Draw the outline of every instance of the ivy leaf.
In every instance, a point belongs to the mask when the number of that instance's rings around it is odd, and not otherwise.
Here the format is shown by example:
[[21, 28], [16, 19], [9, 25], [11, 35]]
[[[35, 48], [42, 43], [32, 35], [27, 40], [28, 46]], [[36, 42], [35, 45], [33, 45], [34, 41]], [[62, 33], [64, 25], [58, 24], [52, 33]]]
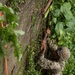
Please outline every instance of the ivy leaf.
[[14, 30], [15, 34], [18, 35], [24, 35], [26, 33], [24, 31], [20, 30]]
[[62, 22], [58, 22], [56, 25], [55, 30], [58, 35], [62, 35], [63, 33], [63, 29], [64, 23]]
[[61, 4], [61, 11], [65, 17], [67, 21], [68, 20], [74, 19], [74, 17], [70, 9], [71, 9], [71, 4], [69, 2], [65, 2], [62, 6]]

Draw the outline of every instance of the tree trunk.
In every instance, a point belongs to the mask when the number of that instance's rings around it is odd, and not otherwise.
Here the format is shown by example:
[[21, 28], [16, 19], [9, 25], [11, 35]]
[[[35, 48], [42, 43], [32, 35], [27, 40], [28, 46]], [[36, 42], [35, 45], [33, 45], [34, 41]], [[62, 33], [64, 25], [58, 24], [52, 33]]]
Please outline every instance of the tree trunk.
[[[21, 43], [23, 44], [23, 56], [21, 61], [20, 64], [18, 64], [16, 56], [15, 58], [13, 52], [14, 52], [13, 49], [9, 50], [8, 51], [8, 55], [7, 53], [8, 57], [7, 55], [8, 61], [8, 65], [9, 75], [18, 75], [18, 72], [20, 72], [20, 75], [23, 75], [23, 72], [25, 68], [26, 58], [26, 51], [25, 50], [27, 46], [30, 42], [30, 39], [35, 40], [37, 38], [42, 27], [41, 21], [42, 21], [41, 9], [42, 5], [41, 7], [42, 3], [42, 0], [25, 0], [25, 2], [23, 4], [19, 5], [19, 11], [20, 9], [19, 16], [20, 16], [19, 25], [18, 29], [25, 31], [25, 34], [19, 38]], [[2, 60], [4, 59], [0, 60], [0, 75], [5, 75], [5, 73], [4, 60]], [[0, 0], [0, 3], [1, 1], [4, 5], [7, 1], [8, 0]]]

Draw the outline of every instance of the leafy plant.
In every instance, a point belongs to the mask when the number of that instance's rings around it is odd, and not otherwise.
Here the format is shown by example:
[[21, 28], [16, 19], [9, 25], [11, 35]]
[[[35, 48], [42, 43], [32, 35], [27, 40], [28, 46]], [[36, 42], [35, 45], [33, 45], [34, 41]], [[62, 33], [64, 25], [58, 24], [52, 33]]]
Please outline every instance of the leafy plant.
[[27, 66], [25, 71], [25, 75], [41, 75], [41, 72], [36, 69], [36, 67], [37, 63], [34, 62], [35, 54], [35, 50], [37, 45], [38, 44], [34, 41], [32, 45], [31, 44], [29, 45], [28, 46], [26, 50], [27, 52]]
[[[3, 5], [0, 3], [0, 12], [2, 15], [0, 16], [0, 58], [2, 55], [5, 55], [6, 51], [7, 50], [9, 45], [8, 44], [11, 43], [11, 46], [13, 46], [14, 47], [14, 54], [18, 58], [19, 61], [21, 58], [22, 57], [22, 48], [20, 43], [18, 39], [18, 37], [19, 35], [23, 35], [24, 33], [23, 31], [20, 30], [15, 30], [15, 27], [18, 26], [18, 22], [17, 22], [19, 18], [17, 14], [16, 15], [12, 8], [8, 7], [6, 5]], [[18, 35], [18, 34], [20, 34]]]
[[59, 46], [66, 46], [70, 49], [71, 53], [71, 55], [70, 59], [66, 62], [66, 66], [63, 72], [63, 75], [68, 75], [66, 74], [70, 75], [74, 75], [75, 73], [75, 68], [74, 70], [75, 66], [74, 68], [75, 63], [74, 60], [75, 56], [74, 51], [75, 53], [75, 46], [74, 48], [75, 40], [75, 36], [74, 38], [75, 34], [75, 31], [74, 33], [75, 29], [75, 0], [61, 0], [57, 1], [59, 0], [54, 0], [51, 6], [48, 10], [46, 14], [45, 14], [45, 18], [47, 18], [48, 15], [47, 14], [50, 14], [51, 15], [50, 19], [49, 24], [51, 28], [51, 33], [52, 31], [51, 36], [50, 38], [54, 40], [56, 40], [56, 42], [58, 45]]

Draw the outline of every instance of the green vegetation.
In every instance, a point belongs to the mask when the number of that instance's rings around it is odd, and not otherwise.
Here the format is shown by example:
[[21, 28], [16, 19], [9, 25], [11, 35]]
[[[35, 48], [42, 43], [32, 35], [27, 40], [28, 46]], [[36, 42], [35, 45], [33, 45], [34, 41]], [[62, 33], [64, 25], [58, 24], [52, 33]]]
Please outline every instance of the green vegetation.
[[[68, 75], [66, 74], [70, 75], [74, 75], [75, 73], [75, 65], [74, 67], [75, 63], [75, 52], [74, 54], [75, 50], [75, 36], [74, 38], [75, 34], [75, 0], [61, 0], [57, 1], [59, 0], [54, 0], [52, 4], [49, 8], [45, 15], [45, 18], [48, 18], [48, 22], [50, 26], [51, 30], [51, 34], [50, 38], [56, 41], [56, 43], [60, 46], [66, 46], [70, 49], [71, 53], [71, 55], [70, 59], [66, 62], [66, 66], [63, 72], [63, 75]], [[50, 17], [48, 17], [48, 14], [50, 14]]]
[[0, 16], [0, 57], [5, 55], [7, 50], [8, 50], [8, 46], [10, 46], [7, 44], [11, 43], [11, 48], [13, 45], [14, 49], [14, 55], [18, 58], [19, 62], [22, 56], [22, 50], [20, 42], [18, 41], [18, 37], [19, 35], [23, 35], [25, 33], [23, 31], [19, 30], [15, 30], [15, 27], [19, 24], [17, 22], [19, 18], [17, 14], [16, 15], [12, 8], [5, 6], [7, 5], [2, 5], [0, 2], [0, 14], [2, 11], [2, 16]]
[[34, 13], [32, 13], [31, 20], [32, 24], [32, 28], [34, 26], [36, 21], [36, 17]]
[[17, 11], [18, 13], [19, 9], [19, 5], [20, 5], [26, 1], [24, 0], [8, 0], [6, 4], [8, 5], [6, 6], [9, 6], [13, 8], [13, 10]]
[[36, 69], [37, 63], [34, 62], [35, 55], [36, 51], [35, 51], [37, 47], [37, 45], [36, 41], [33, 41], [33, 44], [28, 45], [27, 50], [26, 48], [27, 54], [27, 60], [26, 58], [27, 62], [25, 73], [24, 75], [41, 75], [41, 70], [38, 70]]

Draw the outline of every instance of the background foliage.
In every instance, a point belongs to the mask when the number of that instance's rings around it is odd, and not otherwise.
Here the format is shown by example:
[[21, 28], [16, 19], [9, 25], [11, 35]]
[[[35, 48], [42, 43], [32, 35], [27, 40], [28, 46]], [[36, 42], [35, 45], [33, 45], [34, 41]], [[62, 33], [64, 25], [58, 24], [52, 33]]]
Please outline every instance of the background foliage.
[[53, 3], [52, 4], [48, 10], [45, 15], [45, 18], [48, 18], [48, 24], [50, 25], [51, 31], [51, 37], [50, 38], [56, 41], [56, 43], [60, 46], [66, 46], [70, 49], [71, 53], [71, 55], [70, 59], [66, 62], [66, 66], [63, 72], [63, 75], [68, 75], [66, 74], [70, 75], [74, 75], [75, 73], [75, 65], [74, 67], [75, 63], [75, 52], [74, 54], [75, 50], [75, 36], [74, 38], [75, 34], [75, 0], [58, 0], [60, 1], [56, 0], [53, 0]]

